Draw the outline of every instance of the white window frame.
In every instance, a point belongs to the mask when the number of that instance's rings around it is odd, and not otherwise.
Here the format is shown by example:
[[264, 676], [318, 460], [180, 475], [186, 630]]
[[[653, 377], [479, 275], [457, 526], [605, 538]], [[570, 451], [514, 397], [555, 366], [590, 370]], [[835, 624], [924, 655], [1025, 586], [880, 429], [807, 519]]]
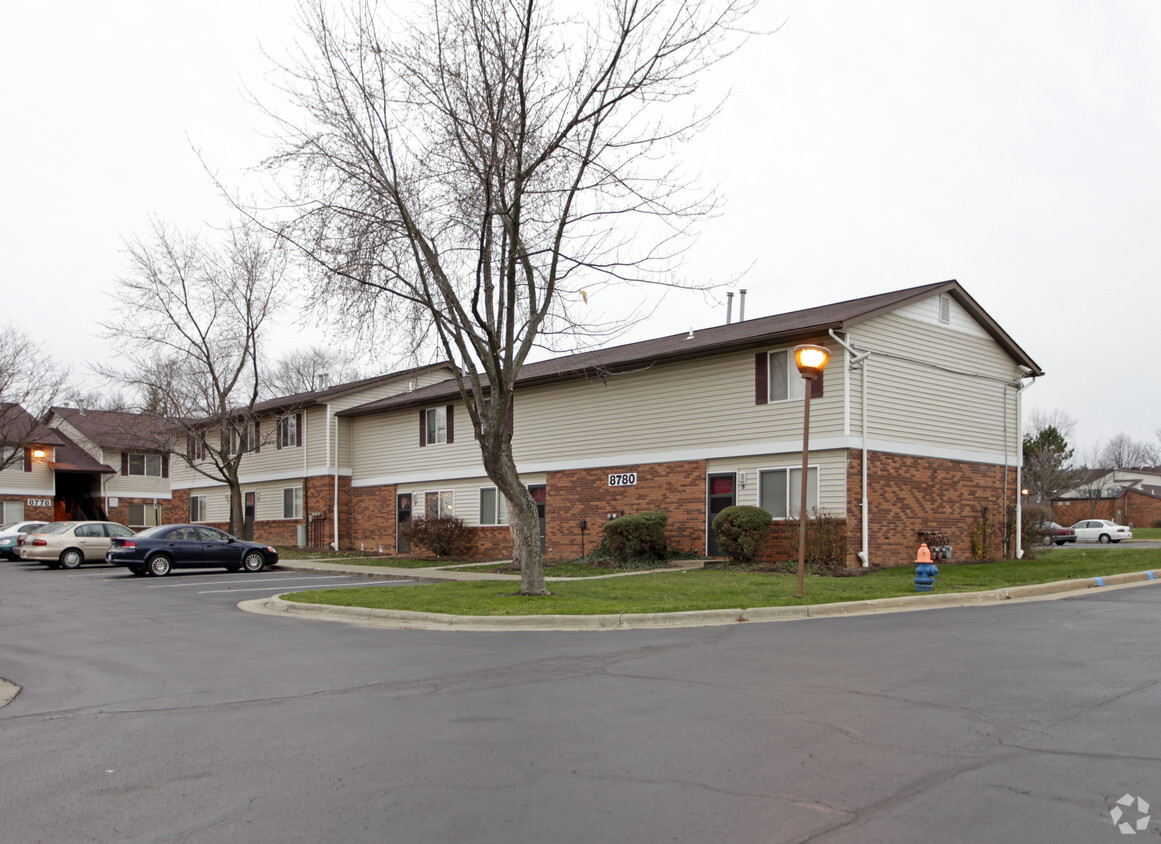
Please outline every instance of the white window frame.
[[[160, 520], [159, 515], [160, 509], [157, 504], [147, 503], [127, 503], [128, 515], [128, 525], [131, 527], [150, 527], [160, 525]], [[141, 518], [136, 520], [134, 518], [134, 512], [135, 508], [140, 508]]]
[[[483, 526], [508, 525], [508, 503], [506, 498], [495, 486], [479, 488], [479, 524]], [[485, 493], [491, 493], [491, 502], [485, 505]]]
[[[767, 352], [767, 403], [777, 403], [803, 400], [805, 395], [805, 385], [806, 379], [802, 378], [795, 365], [793, 349], [788, 347]], [[785, 367], [785, 372], [781, 371], [783, 363]], [[776, 365], [780, 371], [775, 372]]]
[[282, 449], [298, 447], [300, 438], [299, 429], [300, 414], [297, 412], [286, 414], [278, 418], [278, 434], [279, 442], [278, 447]]
[[[455, 511], [455, 490], [432, 490], [428, 491], [415, 493], [413, 497], [413, 518], [428, 518], [427, 505], [429, 497], [435, 496], [437, 501], [437, 513], [435, 517], [454, 517]], [[422, 514], [417, 516], [416, 513]]]
[[[136, 452], [129, 452], [127, 456], [126, 471], [128, 476], [162, 477], [162, 455]], [[134, 465], [135, 461], [139, 464], [136, 472]]]
[[425, 409], [425, 441], [427, 445], [442, 444], [447, 442], [447, 407], [442, 405], [434, 408]]
[[6, 501], [0, 502], [0, 524], [8, 524], [16, 522], [24, 521], [24, 511], [25, 503], [20, 499], [15, 501]]
[[190, 501], [190, 522], [196, 523], [207, 522], [208, 495], [203, 494], [201, 495], [191, 495], [189, 499]]
[[[283, 488], [283, 519], [301, 519], [303, 512], [303, 488], [300, 486]], [[288, 492], [291, 496], [288, 501]]]
[[[758, 491], [759, 499], [758, 506], [768, 512], [774, 520], [785, 520], [796, 519], [801, 497], [801, 466], [796, 467], [775, 467], [758, 470]], [[771, 502], [764, 500], [763, 492], [765, 488], [763, 481], [763, 475], [779, 474], [783, 475], [782, 483], [784, 484], [786, 508], [784, 512], [776, 512], [769, 506]], [[820, 473], [818, 465], [809, 465], [808, 470], [808, 509], [812, 511], [819, 509], [819, 481]], [[813, 478], [813, 496], [810, 495], [810, 478]]]

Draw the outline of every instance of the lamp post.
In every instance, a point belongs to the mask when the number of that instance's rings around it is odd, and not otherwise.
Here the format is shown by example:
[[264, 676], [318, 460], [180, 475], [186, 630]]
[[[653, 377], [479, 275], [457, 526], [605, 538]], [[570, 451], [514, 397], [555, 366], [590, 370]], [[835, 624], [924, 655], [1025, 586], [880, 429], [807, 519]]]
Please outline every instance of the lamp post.
[[795, 364], [804, 381], [804, 410], [801, 489], [799, 519], [798, 587], [795, 598], [804, 598], [805, 551], [806, 539], [806, 515], [808, 483], [809, 426], [810, 402], [813, 381], [821, 376], [829, 361], [830, 353], [824, 346], [811, 344], [795, 346], [794, 353]]

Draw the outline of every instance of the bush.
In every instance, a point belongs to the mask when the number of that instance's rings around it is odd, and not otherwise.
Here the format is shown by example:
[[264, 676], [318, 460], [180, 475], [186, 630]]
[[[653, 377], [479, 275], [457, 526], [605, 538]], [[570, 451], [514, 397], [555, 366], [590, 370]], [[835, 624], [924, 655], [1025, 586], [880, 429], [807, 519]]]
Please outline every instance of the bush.
[[430, 552], [436, 559], [449, 558], [462, 558], [470, 556], [474, 546], [474, 538], [471, 531], [462, 520], [452, 517], [420, 518], [414, 519], [400, 526], [399, 531], [401, 537], [409, 542]]
[[665, 532], [668, 520], [667, 514], [656, 510], [637, 513], [630, 513], [605, 523], [602, 530], [604, 543], [615, 561], [622, 564], [634, 559], [653, 559], [662, 560], [666, 558]]
[[[848, 547], [845, 521], [815, 507], [812, 516], [807, 519], [805, 562], [812, 572], [829, 574], [846, 571]], [[795, 519], [791, 519], [786, 522], [788, 528], [792, 530], [793, 546], [796, 558], [798, 550], [799, 522]]]
[[712, 527], [718, 538], [720, 546], [732, 560], [742, 563], [749, 563], [754, 561], [761, 551], [772, 526], [772, 517], [768, 512], [760, 508], [751, 506], [732, 506], [726, 508], [715, 516]]
[[1029, 505], [1022, 508], [1021, 523], [1021, 547], [1024, 552], [1024, 558], [1034, 558], [1036, 546], [1044, 543], [1040, 531], [1046, 525], [1053, 520], [1050, 508], [1037, 505]]

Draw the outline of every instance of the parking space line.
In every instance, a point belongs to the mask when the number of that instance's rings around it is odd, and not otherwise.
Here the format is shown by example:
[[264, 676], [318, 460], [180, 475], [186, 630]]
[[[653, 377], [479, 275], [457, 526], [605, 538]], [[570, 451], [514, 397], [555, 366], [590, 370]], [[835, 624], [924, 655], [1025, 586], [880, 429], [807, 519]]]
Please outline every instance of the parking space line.
[[[342, 584], [337, 584], [325, 585], [321, 587], [313, 586], [307, 586], [297, 589], [283, 589], [274, 591], [279, 591], [283, 594], [298, 591], [308, 591], [315, 588], [337, 588], [363, 586], [367, 584], [357, 583], [346, 583]], [[269, 589], [253, 588], [247, 589], [231, 589], [207, 590], [198, 592], [198, 594], [212, 594], [228, 592], [270, 591]], [[405, 581], [383, 581], [375, 585], [394, 585], [411, 584], [415, 581], [403, 580]]]
[[[214, 585], [221, 582], [221, 578], [216, 578], [210, 581], [175, 580], [165, 583], [147, 583], [145, 588], [177, 588], [185, 586], [197, 586]], [[252, 578], [241, 580], [230, 580], [229, 583], [265, 583], [273, 585], [281, 582], [300, 583], [303, 578]], [[347, 575], [336, 575], [328, 577], [320, 577], [319, 580], [350, 579]]]

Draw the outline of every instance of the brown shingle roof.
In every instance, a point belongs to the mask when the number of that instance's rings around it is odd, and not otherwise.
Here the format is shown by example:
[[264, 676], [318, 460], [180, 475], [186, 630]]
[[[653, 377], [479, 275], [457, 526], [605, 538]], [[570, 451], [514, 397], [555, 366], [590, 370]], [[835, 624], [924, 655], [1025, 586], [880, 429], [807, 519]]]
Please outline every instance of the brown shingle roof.
[[0, 403], [0, 445], [14, 446], [37, 445], [47, 445], [56, 446], [65, 444], [64, 438], [54, 430], [43, 425], [23, 407], [14, 403]]
[[[794, 339], [820, 338], [830, 329], [839, 330], [941, 293], [947, 293], [974, 316], [981, 325], [1012, 358], [1038, 375], [1044, 374], [1035, 363], [954, 280], [950, 280], [726, 325], [718, 325], [694, 331], [525, 364], [516, 383], [523, 386], [582, 377], [595, 374], [622, 372], [664, 361], [670, 362], [765, 346]], [[340, 411], [339, 416], [360, 416], [382, 411], [437, 402], [459, 394], [453, 379], [417, 390]]]
[[152, 415], [118, 411], [86, 410], [68, 407], [53, 407], [52, 412], [65, 421], [99, 447], [122, 451], [133, 449], [148, 451], [167, 451], [169, 442], [173, 435], [174, 427], [172, 423], [162, 418]]

